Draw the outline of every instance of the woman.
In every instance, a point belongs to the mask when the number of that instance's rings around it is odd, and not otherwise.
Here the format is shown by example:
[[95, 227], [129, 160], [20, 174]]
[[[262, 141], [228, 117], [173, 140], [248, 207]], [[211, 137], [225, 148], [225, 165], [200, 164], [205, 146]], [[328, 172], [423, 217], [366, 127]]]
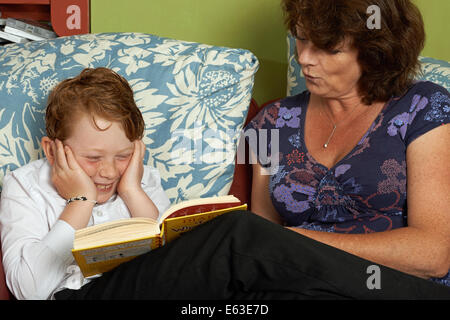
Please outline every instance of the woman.
[[[425, 279], [432, 279], [450, 287], [450, 197], [450, 150], [448, 143], [450, 136], [450, 98], [447, 90], [429, 82], [414, 83], [413, 79], [419, 67], [418, 57], [425, 39], [423, 23], [419, 10], [408, 0], [335, 0], [284, 0], [283, 5], [289, 30], [296, 38], [298, 60], [306, 80], [307, 91], [297, 96], [286, 98], [263, 109], [246, 129], [257, 129], [279, 130], [279, 141], [268, 141], [268, 155], [278, 144], [280, 153], [270, 155], [279, 162], [276, 172], [270, 175], [263, 171], [262, 162], [253, 165], [252, 211], [276, 223], [281, 224], [298, 233], [373, 262]], [[380, 29], [368, 29], [366, 9], [375, 4], [380, 10]]]

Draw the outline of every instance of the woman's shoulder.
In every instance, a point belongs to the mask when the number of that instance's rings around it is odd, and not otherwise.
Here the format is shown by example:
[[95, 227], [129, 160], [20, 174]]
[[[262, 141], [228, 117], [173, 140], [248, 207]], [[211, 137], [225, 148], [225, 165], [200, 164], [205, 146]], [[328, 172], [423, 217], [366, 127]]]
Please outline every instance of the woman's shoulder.
[[306, 90], [296, 95], [290, 96], [285, 97], [281, 99], [275, 100], [271, 102], [264, 105], [261, 111], [262, 111], [269, 108], [275, 108], [279, 109], [284, 107], [285, 108], [300, 107], [304, 107], [308, 105], [310, 95], [309, 91]]
[[446, 117], [450, 117], [450, 95], [447, 89], [439, 85], [429, 81], [417, 81], [411, 85], [408, 89], [402, 96], [394, 97], [392, 99], [392, 107], [394, 107], [394, 111], [403, 111], [411, 113], [412, 112], [417, 113], [418, 111], [431, 109], [435, 110], [441, 110]]
[[413, 87], [424, 90], [433, 91], [444, 91], [448, 93], [450, 91], [443, 86], [434, 82], [430, 81], [415, 81], [413, 85]]
[[388, 132], [391, 136], [399, 132], [408, 145], [418, 137], [439, 126], [450, 122], [450, 97], [449, 93], [444, 87], [428, 81], [421, 81], [413, 84], [403, 96], [394, 98], [386, 115], [390, 114], [386, 119], [389, 125]]
[[397, 97], [398, 100], [407, 99], [411, 97], [418, 96], [424, 97], [430, 100], [434, 97], [441, 96], [445, 96], [448, 98], [450, 95], [449, 91], [444, 87], [438, 84], [428, 81], [416, 81], [410, 86], [405, 94], [401, 97]]
[[290, 96], [270, 102], [264, 105], [258, 113], [252, 120], [246, 128], [263, 129], [268, 129], [275, 126], [278, 118], [283, 115], [290, 114], [294, 112], [296, 118], [306, 113], [301, 111], [306, 108], [308, 104], [310, 95], [308, 91], [305, 91], [301, 93], [293, 96]]
[[306, 90], [296, 95], [286, 97], [280, 100], [280, 103], [286, 106], [305, 106], [308, 104], [310, 96], [310, 92]]

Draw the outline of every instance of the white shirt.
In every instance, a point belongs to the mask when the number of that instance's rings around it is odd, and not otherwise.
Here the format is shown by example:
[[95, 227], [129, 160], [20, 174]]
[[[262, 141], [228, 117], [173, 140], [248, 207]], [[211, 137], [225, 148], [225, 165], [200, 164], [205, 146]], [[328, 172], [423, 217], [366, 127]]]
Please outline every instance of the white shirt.
[[[10, 290], [17, 299], [52, 299], [55, 293], [66, 288], [77, 289], [91, 280], [84, 278], [71, 253], [75, 231], [72, 226], [59, 218], [66, 205], [66, 201], [57, 192], [50, 181], [51, 167], [45, 158], [33, 162], [7, 174], [4, 178], [3, 189], [0, 202], [0, 231], [4, 266], [7, 284]], [[88, 225], [94, 225], [109, 221], [130, 217], [129, 210], [121, 198], [115, 195], [106, 202], [95, 206]], [[159, 172], [154, 168], [145, 165], [142, 181], [143, 189], [158, 208], [160, 216], [170, 205], [170, 201], [161, 186]]]

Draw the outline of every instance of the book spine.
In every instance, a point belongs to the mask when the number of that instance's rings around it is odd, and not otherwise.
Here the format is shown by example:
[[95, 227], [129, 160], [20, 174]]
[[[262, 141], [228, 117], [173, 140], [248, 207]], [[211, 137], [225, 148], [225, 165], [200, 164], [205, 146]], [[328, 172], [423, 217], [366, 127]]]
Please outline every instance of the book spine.
[[22, 38], [22, 37], [11, 34], [1, 31], [0, 32], [0, 38], [7, 40], [11, 42], [20, 43], [24, 43], [29, 41], [28, 39]]
[[45, 38], [32, 34], [16, 29], [6, 26], [4, 30], [5, 32], [6, 33], [16, 36], [25, 38], [31, 40], [36, 40], [38, 41], [43, 40], [47, 40], [47, 38]]

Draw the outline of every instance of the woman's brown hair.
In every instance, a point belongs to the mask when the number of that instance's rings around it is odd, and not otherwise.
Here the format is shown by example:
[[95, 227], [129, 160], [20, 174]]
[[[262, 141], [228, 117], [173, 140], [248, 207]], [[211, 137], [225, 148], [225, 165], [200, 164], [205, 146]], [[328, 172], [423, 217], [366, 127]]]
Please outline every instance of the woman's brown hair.
[[[353, 47], [358, 50], [358, 60], [362, 70], [362, 75], [359, 81], [359, 91], [365, 104], [388, 100], [393, 96], [401, 96], [412, 83], [415, 76], [420, 70], [419, 55], [424, 46], [425, 38], [424, 24], [419, 9], [409, 0], [282, 0], [282, 5], [285, 15], [285, 22], [292, 35], [297, 37], [297, 27], [318, 48], [330, 52], [347, 38], [351, 39]], [[379, 6], [381, 23], [379, 28], [369, 29], [366, 22], [370, 16], [367, 12], [368, 7], [373, 5]]]
[[51, 140], [57, 139], [64, 141], [70, 136], [72, 125], [80, 115], [86, 114], [92, 117], [93, 123], [98, 130], [103, 130], [96, 125], [95, 117], [100, 117], [112, 122], [120, 122], [127, 137], [131, 141], [142, 139], [144, 133], [145, 125], [142, 115], [135, 102], [132, 89], [126, 80], [121, 76], [115, 72], [107, 68], [100, 67], [94, 69], [88, 68], [83, 70], [78, 76], [64, 80], [55, 87], [50, 94], [48, 99], [46, 113], [46, 127], [47, 135]]

